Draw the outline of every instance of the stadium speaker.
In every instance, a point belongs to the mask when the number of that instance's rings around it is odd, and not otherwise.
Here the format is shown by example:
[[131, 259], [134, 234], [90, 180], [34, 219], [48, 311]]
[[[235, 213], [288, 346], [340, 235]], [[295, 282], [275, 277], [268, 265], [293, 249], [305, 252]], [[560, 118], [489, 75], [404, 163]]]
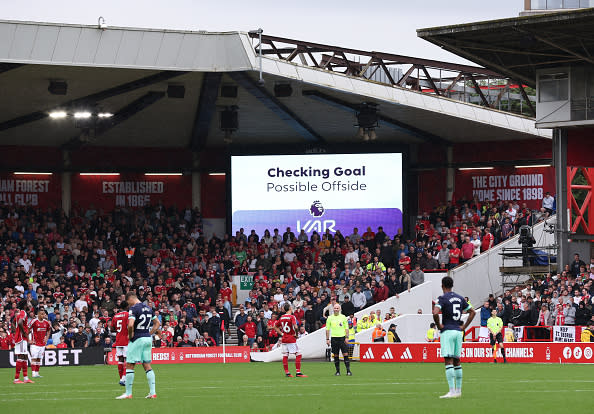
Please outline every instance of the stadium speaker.
[[359, 106], [359, 110], [356, 116], [357, 118], [357, 126], [367, 129], [374, 128], [378, 125], [378, 113], [377, 104], [365, 102]]
[[274, 92], [276, 97], [289, 97], [291, 96], [293, 91], [291, 85], [287, 83], [279, 83], [281, 84], [276, 84], [274, 87]]
[[48, 88], [48, 90], [51, 94], [56, 95], [66, 95], [67, 93], [67, 82], [65, 81], [50, 81]]
[[235, 85], [222, 85], [221, 88], [221, 97], [228, 98], [237, 98], [238, 94], [238, 87]]
[[238, 129], [238, 116], [237, 107], [229, 107], [221, 112], [220, 125], [220, 129], [224, 131], [234, 131]]
[[181, 99], [183, 99], [185, 95], [185, 89], [184, 85], [169, 84], [167, 90], [167, 94], [168, 98]]

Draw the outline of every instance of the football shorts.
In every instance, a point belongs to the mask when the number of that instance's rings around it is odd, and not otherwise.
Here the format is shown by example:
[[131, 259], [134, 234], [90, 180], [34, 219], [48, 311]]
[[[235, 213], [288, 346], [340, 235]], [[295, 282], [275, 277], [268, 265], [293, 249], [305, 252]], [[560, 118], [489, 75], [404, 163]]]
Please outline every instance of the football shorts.
[[127, 354], [127, 346], [116, 346], [116, 357], [122, 357], [126, 358]]
[[15, 355], [19, 355], [28, 354], [28, 345], [26, 340], [23, 340], [15, 344], [14, 353]]
[[496, 342], [499, 343], [503, 343], [503, 337], [500, 331], [499, 333], [498, 333], [494, 336], [492, 332], [490, 332], [490, 345], [493, 346], [494, 346]]
[[30, 348], [30, 353], [31, 359], [37, 359], [42, 360], [44, 356], [45, 348], [44, 346], [31, 345]]
[[462, 344], [462, 337], [463, 335], [461, 331], [451, 330], [447, 330], [442, 332], [440, 337], [441, 353], [442, 357], [447, 358], [452, 358], [459, 359], [461, 354]]
[[349, 346], [345, 343], [345, 337], [332, 337], [331, 340], [331, 346], [332, 354], [336, 356], [337, 357], [339, 356], [339, 352], [342, 352], [343, 357], [348, 355], [349, 350]]
[[134, 364], [137, 363], [150, 363], [152, 360], [152, 338], [148, 337], [142, 337], [128, 343], [127, 351], [126, 362]]
[[300, 353], [299, 349], [296, 343], [282, 343], [281, 346], [282, 354], [286, 355], [291, 354], [299, 355]]

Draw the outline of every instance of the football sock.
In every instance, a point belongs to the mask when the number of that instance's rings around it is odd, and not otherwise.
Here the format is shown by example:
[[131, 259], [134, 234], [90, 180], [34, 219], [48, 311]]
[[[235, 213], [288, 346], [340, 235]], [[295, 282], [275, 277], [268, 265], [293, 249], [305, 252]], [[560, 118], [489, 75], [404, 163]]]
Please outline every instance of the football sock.
[[282, 361], [283, 366], [285, 373], [287, 373], [289, 372], [288, 365], [288, 356], [283, 356]]
[[502, 345], [501, 350], [504, 362], [506, 362], [505, 349]]
[[446, 372], [446, 377], [449, 387], [450, 391], [453, 391], [455, 388], [455, 381], [454, 366], [452, 365], [447, 365], [445, 366]]
[[20, 378], [20, 374], [22, 363], [21, 363], [22, 361], [17, 359], [16, 361], [15, 368], [16, 372], [15, 373], [15, 379], [19, 379]]
[[146, 371], [147, 380], [149, 385], [149, 392], [152, 396], [153, 395], [156, 393], [155, 390], [155, 375], [153, 369]]
[[302, 356], [300, 355], [296, 355], [296, 359], [295, 363], [296, 369], [297, 372], [301, 372], [301, 360]]
[[124, 378], [126, 373], [125, 370], [125, 366], [123, 362], [118, 362], [118, 370], [119, 378], [122, 379]]
[[334, 355], [334, 362], [336, 370], [336, 372], [340, 372], [340, 361], [338, 355]]
[[348, 373], [350, 370], [350, 361], [348, 355], [343, 355], [345, 366]]
[[134, 379], [134, 371], [132, 368], [131, 370], [127, 369], [126, 372], [126, 378], [125, 383], [126, 395], [132, 395], [132, 391]]
[[454, 367], [455, 385], [455, 389], [459, 392], [461, 392], [463, 373], [461, 365], [459, 366]]
[[22, 364], [21, 367], [23, 374], [24, 380], [27, 380], [28, 378], [28, 367], [27, 362], [28, 361], [24, 360], [20, 363]]

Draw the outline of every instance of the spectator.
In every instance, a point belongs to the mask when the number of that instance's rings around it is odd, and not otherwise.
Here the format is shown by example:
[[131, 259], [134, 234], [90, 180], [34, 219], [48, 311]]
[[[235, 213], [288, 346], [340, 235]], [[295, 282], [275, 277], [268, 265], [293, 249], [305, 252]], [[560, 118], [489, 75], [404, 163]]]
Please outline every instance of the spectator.
[[359, 284], [357, 287], [356, 285], [355, 291], [352, 296], [352, 303], [355, 309], [355, 313], [365, 308], [367, 301], [365, 294], [362, 292], [361, 287]]
[[466, 236], [464, 240], [464, 244], [462, 245], [461, 252], [461, 261], [464, 262], [468, 261], [473, 256], [474, 252], [474, 246], [471, 241], [470, 237]]
[[484, 229], [484, 233], [481, 243], [481, 251], [483, 252], [488, 250], [493, 247], [495, 239], [491, 231], [488, 227]]
[[400, 292], [402, 292], [406, 289], [409, 293], [410, 292], [412, 285], [412, 281], [411, 277], [407, 272], [406, 270], [402, 270], [402, 273], [399, 279]]
[[397, 333], [396, 332], [397, 325], [393, 324], [391, 324], [388, 331], [387, 336], [389, 344], [390, 343], [402, 342]]
[[480, 326], [482, 327], [486, 327], [488, 319], [491, 317], [491, 309], [488, 301], [485, 301], [483, 306], [480, 311], [480, 318], [481, 316], [480, 322]]
[[564, 325], [569, 326], [573, 326], [575, 325], [576, 317], [576, 308], [572, 302], [572, 301], [566, 304], [563, 311], [564, 317]]
[[176, 345], [176, 347], [192, 347], [194, 346], [194, 342], [192, 341], [190, 341], [190, 337], [187, 333], [183, 336], [183, 340], [178, 342]]
[[575, 318], [575, 322], [576, 326], [587, 326], [589, 323], [591, 319], [592, 315], [591, 310], [587, 308], [585, 303], [584, 301], [580, 301], [577, 308]]
[[184, 332], [184, 339], [186, 335], [187, 336], [189, 342], [194, 343], [196, 340], [200, 335], [199, 331], [194, 327], [193, 322], [189, 322]]
[[389, 295], [389, 290], [382, 279], [379, 283], [374, 289], [373, 299], [375, 303], [378, 303], [388, 299]]
[[450, 259], [450, 250], [448, 247], [448, 243], [443, 241], [442, 246], [442, 247], [438, 253], [437, 258], [439, 264], [439, 268], [442, 269], [449, 269]]
[[351, 301], [350, 302], [349, 296], [345, 296], [344, 301], [341, 305], [342, 314], [348, 317], [354, 315], [355, 311], [355, 307]]
[[565, 325], [565, 315], [564, 308], [562, 304], [558, 304], [557, 307], [555, 315], [555, 325], [557, 326], [561, 326]]
[[385, 342], [386, 331], [381, 327], [383, 326], [379, 322], [375, 324], [375, 328], [372, 333], [372, 341], [375, 342]]
[[546, 192], [544, 198], [543, 196], [542, 204], [542, 208], [546, 210], [546, 212], [550, 215], [554, 213], [554, 206], [555, 200], [553, 196], [551, 196], [550, 192]]
[[251, 347], [256, 340], [256, 325], [253, 321], [251, 316], [248, 316], [246, 323], [242, 324], [239, 328], [247, 337], [247, 345]]
[[410, 277], [411, 283], [413, 287], [420, 285], [424, 283], [424, 279], [425, 277], [420, 265], [419, 263], [415, 264], [415, 271], [414, 269], [412, 273], [411, 271]]
[[577, 277], [580, 273], [580, 269], [583, 265], [584, 269], [586, 265], [585, 262], [580, 259], [580, 255], [577, 253], [574, 254], [574, 259], [571, 263], [570, 268], [571, 274], [575, 277]]

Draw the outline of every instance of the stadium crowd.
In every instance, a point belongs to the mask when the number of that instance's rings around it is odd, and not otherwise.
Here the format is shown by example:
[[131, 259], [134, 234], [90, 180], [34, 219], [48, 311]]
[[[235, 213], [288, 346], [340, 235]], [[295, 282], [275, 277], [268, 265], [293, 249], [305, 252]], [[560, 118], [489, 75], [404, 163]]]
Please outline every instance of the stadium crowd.
[[[322, 327], [335, 302], [341, 304], [343, 313], [348, 315], [423, 283], [425, 270], [452, 268], [513, 235], [521, 225], [534, 223], [547, 217], [553, 211], [545, 208], [535, 212], [514, 203], [479, 203], [477, 199], [442, 205], [418, 218], [414, 237], [408, 238], [401, 233], [388, 236], [381, 227], [375, 231], [368, 227], [361, 235], [356, 228], [348, 236], [340, 232], [308, 235], [303, 232], [295, 235], [289, 227], [281, 234], [278, 229], [259, 235], [252, 231], [247, 235], [242, 229], [232, 236], [204, 238], [199, 210], [166, 208], [161, 205], [130, 211], [119, 208], [107, 213], [90, 208], [84, 211], [75, 207], [69, 217], [61, 211], [0, 206], [0, 349], [10, 349], [11, 318], [19, 301], [25, 298], [32, 307], [45, 307], [53, 327], [50, 339], [52, 346], [63, 347], [111, 346], [113, 333], [109, 322], [129, 290], [136, 290], [140, 299], [153, 307], [163, 327], [163, 333], [155, 342], [155, 346], [213, 346], [221, 343], [221, 325], [228, 334], [231, 321], [237, 326], [239, 341], [253, 347], [266, 348], [277, 342], [276, 333], [272, 327], [282, 305], [289, 300], [294, 307], [297, 318], [302, 322], [300, 336]], [[232, 315], [231, 275], [253, 275], [254, 284], [249, 299]], [[571, 295], [575, 285], [560, 279], [558, 296], [563, 298], [565, 286]]]
[[496, 299], [492, 294], [483, 305], [480, 312], [482, 326], [486, 326], [486, 321], [490, 315], [491, 310], [495, 309], [505, 325], [522, 326], [588, 326], [594, 323], [594, 257], [587, 263], [580, 258], [579, 254], [575, 254], [571, 263], [566, 265], [559, 273], [549, 275], [524, 286], [516, 286], [513, 290], [509, 290]]

